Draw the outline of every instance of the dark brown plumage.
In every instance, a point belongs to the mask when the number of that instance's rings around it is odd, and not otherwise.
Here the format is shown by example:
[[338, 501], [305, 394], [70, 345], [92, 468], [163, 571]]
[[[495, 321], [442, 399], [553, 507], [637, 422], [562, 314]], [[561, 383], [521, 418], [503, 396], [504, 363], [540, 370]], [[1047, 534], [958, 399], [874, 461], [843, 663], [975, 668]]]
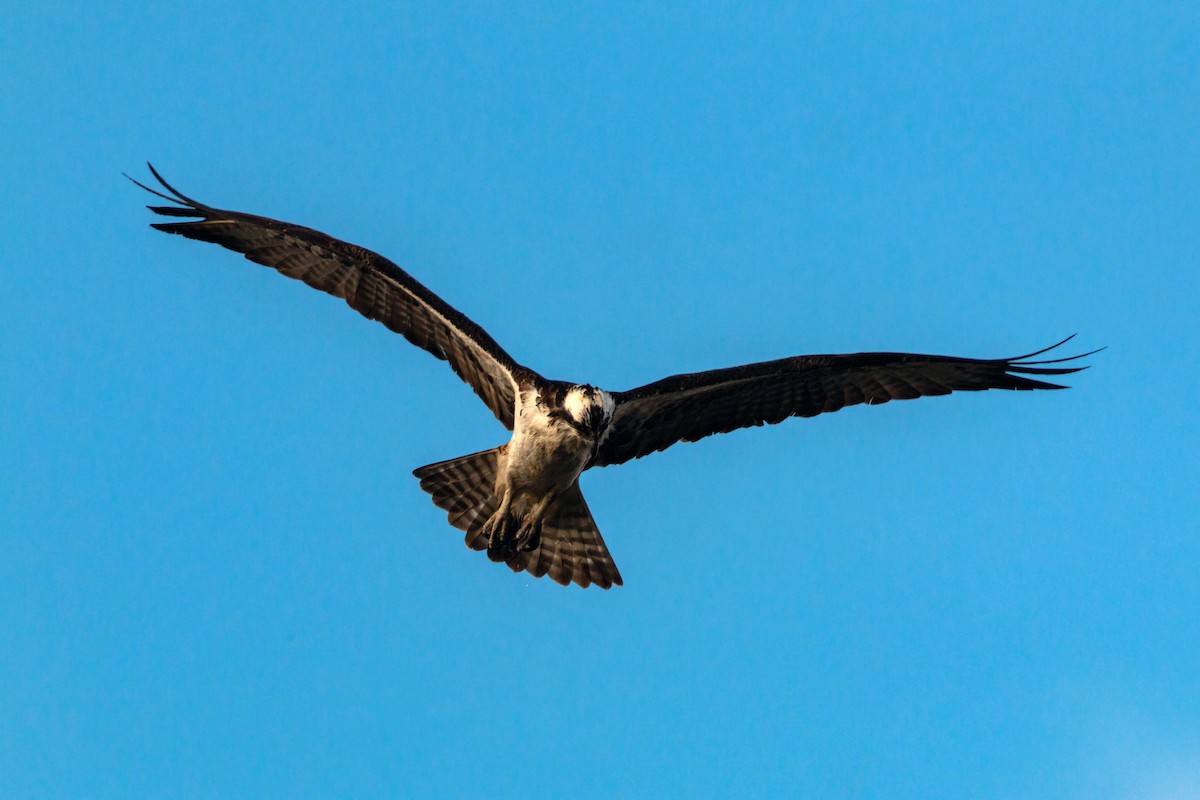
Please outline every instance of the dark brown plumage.
[[621, 585], [621, 577], [578, 486], [579, 473], [591, 467], [617, 464], [717, 433], [836, 411], [846, 406], [986, 389], [1032, 390], [1065, 388], [1030, 376], [1060, 376], [1085, 368], [1063, 365], [1092, 353], [1056, 359], [1030, 360], [1068, 341], [1024, 356], [990, 360], [898, 353], [803, 356], [667, 378], [627, 392], [610, 393], [595, 387], [549, 380], [517, 362], [483, 330], [388, 259], [310, 228], [202, 204], [173, 189], [151, 165], [150, 170], [169, 195], [134, 181], [138, 186], [178, 206], [149, 206], [156, 214], [188, 220], [152, 224], [158, 230], [223, 246], [338, 298], [449, 364], [513, 435], [507, 445], [418, 468], [414, 473], [453, 526], [465, 531], [465, 544], [514, 569], [586, 587]]
[[244, 213], [213, 208], [179, 193], [148, 164], [155, 177], [175, 197], [169, 197], [131, 178], [138, 186], [162, 198], [186, 206], [149, 206], [150, 210], [163, 216], [201, 218], [197, 221], [151, 224], [158, 230], [216, 244], [239, 253], [256, 263], [274, 268], [287, 277], [298, 279], [321, 291], [345, 299], [349, 306], [371, 320], [376, 320], [438, 358], [449, 362], [455, 373], [470, 385], [505, 427], [512, 430], [517, 381], [531, 379], [534, 374], [520, 367], [482, 328], [439, 298], [393, 262], [371, 251], [305, 227]]
[[1092, 354], [1042, 361], [1027, 361], [1073, 339], [1069, 337], [1056, 344], [1025, 356], [988, 360], [901, 353], [875, 353], [800, 356], [724, 369], [673, 376], [630, 391], [613, 394], [618, 406], [607, 435], [593, 462], [597, 466], [617, 464], [655, 452], [681, 441], [687, 442], [745, 427], [779, 423], [790, 416], [809, 417], [858, 404], [881, 404], [892, 400], [949, 394], [954, 391], [1061, 389], [1061, 385], [1023, 377], [1027, 375], [1066, 375], [1086, 367], [1046, 367]]

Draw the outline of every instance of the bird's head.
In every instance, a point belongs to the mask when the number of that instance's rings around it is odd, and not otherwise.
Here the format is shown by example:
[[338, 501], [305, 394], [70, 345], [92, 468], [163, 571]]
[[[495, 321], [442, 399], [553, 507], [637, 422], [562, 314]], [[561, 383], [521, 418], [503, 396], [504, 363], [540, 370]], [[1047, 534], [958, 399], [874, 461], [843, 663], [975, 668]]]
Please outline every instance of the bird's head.
[[597, 436], [611, 420], [615, 402], [608, 393], [593, 386], [584, 384], [572, 386], [565, 395], [563, 402], [563, 409], [575, 427], [593, 437]]

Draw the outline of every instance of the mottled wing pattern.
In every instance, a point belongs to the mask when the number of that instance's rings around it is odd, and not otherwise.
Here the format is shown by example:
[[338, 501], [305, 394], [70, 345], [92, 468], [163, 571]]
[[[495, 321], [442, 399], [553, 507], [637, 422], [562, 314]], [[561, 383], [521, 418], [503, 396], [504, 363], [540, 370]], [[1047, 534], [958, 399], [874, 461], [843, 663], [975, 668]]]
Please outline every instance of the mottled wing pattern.
[[328, 294], [345, 299], [349, 306], [371, 320], [377, 320], [441, 360], [447, 360], [457, 375], [470, 385], [494, 414], [511, 431], [518, 383], [534, 373], [518, 365], [483, 329], [448, 304], [391, 261], [371, 251], [308, 228], [281, 221], [207, 206], [183, 195], [168, 184], [151, 166], [151, 171], [171, 197], [135, 181], [138, 186], [180, 206], [149, 206], [152, 211], [163, 216], [200, 218], [194, 221], [152, 224], [158, 230], [221, 245]]
[[1024, 356], [990, 360], [901, 353], [873, 353], [802, 356], [720, 370], [675, 376], [614, 396], [617, 404], [610, 428], [591, 465], [598, 466], [617, 464], [661, 450], [681, 441], [691, 441], [745, 427], [777, 423], [792, 416], [809, 417], [857, 404], [879, 404], [894, 400], [948, 394], [954, 391], [1060, 389], [1064, 386], [1022, 376], [1027, 375], [1062, 375], [1076, 372], [1086, 367], [1047, 366], [1085, 357], [1091, 353], [1061, 359], [1029, 361], [1068, 340]]
[[[583, 588], [593, 584], [604, 589], [623, 584], [621, 576], [595, 523], [578, 485], [574, 485], [560, 496], [544, 520], [539, 548], [529, 552], [519, 552], [506, 563], [516, 572], [525, 570], [537, 577], [547, 575], [564, 587], [573, 581]], [[477, 549], [485, 549], [487, 542], [483, 541]]]

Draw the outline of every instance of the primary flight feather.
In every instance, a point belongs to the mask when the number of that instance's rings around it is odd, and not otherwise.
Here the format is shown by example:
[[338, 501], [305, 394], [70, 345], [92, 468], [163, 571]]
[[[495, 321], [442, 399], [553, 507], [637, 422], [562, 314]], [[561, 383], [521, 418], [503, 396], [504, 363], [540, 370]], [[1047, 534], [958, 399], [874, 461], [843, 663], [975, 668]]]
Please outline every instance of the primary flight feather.
[[1026, 376], [1058, 376], [1086, 368], [1062, 365], [1092, 353], [1056, 359], [1032, 360], [1064, 342], [1027, 355], [1002, 359], [977, 359], [901, 353], [872, 353], [800, 356], [718, 370], [673, 376], [626, 392], [610, 392], [588, 385], [550, 380], [515, 361], [488, 333], [392, 262], [371, 251], [305, 227], [245, 213], [213, 208], [181, 194], [148, 165], [165, 192], [129, 180], [173, 205], [148, 207], [159, 215], [189, 220], [152, 224], [158, 230], [223, 246], [324, 292], [344, 299], [352, 308], [448, 363], [513, 435], [505, 445], [416, 469], [413, 473], [454, 526], [466, 532], [467, 545], [514, 569], [567, 584], [608, 588], [623, 581], [581, 493], [577, 478], [587, 468], [621, 463], [685, 442], [745, 427], [776, 423], [793, 416], [807, 417], [853, 405], [985, 389], [1061, 389], [1061, 385]]

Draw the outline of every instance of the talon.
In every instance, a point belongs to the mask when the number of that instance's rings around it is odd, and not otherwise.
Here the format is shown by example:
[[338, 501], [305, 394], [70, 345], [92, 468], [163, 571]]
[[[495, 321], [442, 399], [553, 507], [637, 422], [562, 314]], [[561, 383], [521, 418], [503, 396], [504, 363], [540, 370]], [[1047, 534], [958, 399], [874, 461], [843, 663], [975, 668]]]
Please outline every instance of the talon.
[[535, 522], [527, 525], [519, 531], [516, 541], [517, 548], [523, 552], [530, 552], [540, 547], [541, 533], [541, 522]]
[[501, 520], [494, 524], [489, 521], [484, 530], [488, 535], [488, 541], [487, 554], [490, 560], [497, 562], [505, 562], [512, 558], [516, 553], [510, 525], [506, 524], [506, 520]]
[[494, 545], [490, 544], [486, 552], [488, 557], [491, 561], [500, 563], [508, 561], [516, 555], [516, 550], [512, 547], [511, 543], [505, 542]]

